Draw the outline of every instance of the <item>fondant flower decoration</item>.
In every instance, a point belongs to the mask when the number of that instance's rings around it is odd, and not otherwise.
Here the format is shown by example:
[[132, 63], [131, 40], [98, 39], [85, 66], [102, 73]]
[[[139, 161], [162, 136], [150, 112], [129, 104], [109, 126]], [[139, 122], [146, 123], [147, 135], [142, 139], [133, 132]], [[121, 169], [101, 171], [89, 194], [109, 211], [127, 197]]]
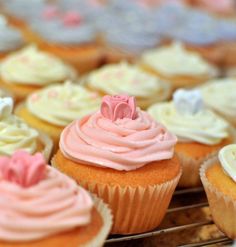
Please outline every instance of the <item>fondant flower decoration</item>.
[[60, 16], [60, 13], [57, 7], [58, 6], [52, 5], [50, 5], [46, 7], [43, 12], [43, 18], [47, 20], [50, 20]]
[[29, 187], [34, 185], [41, 181], [45, 177], [46, 171], [46, 163], [42, 154], [38, 153], [34, 155], [30, 155], [30, 154], [24, 151], [17, 151], [10, 157], [4, 156], [0, 157], [0, 178], [7, 181], [20, 185], [22, 187]]
[[174, 104], [177, 111], [182, 114], [189, 114], [193, 115], [201, 111], [204, 107], [202, 96], [200, 91], [198, 90], [189, 90], [179, 89], [174, 93], [173, 98]]
[[103, 97], [101, 107], [101, 113], [104, 117], [109, 119], [113, 121], [117, 121], [115, 120], [120, 119], [127, 118], [134, 119], [137, 117], [136, 106], [136, 102], [134, 97], [126, 96], [128, 95], [122, 95], [108, 96], [108, 95]]
[[74, 11], [68, 11], [68, 13], [67, 11], [63, 17], [63, 22], [65, 26], [71, 27], [80, 25], [80, 24], [82, 20], [82, 18], [80, 14]]
[[9, 116], [10, 115], [11, 115], [13, 108], [13, 99], [10, 97], [6, 97], [4, 98], [0, 98], [0, 119], [2, 119]]

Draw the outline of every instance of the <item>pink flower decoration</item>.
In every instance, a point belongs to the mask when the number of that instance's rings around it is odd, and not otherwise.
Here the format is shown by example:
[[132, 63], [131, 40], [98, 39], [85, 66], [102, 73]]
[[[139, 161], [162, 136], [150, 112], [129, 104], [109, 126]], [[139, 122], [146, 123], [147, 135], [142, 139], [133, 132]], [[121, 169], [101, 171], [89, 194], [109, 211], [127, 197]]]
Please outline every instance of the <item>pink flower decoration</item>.
[[47, 20], [50, 20], [54, 18], [59, 16], [60, 14], [60, 13], [57, 7], [53, 5], [50, 5], [46, 7], [43, 12], [43, 18]]
[[4, 156], [0, 157], [0, 177], [5, 180], [19, 185], [23, 187], [29, 187], [34, 185], [41, 181], [45, 177], [46, 171], [46, 163], [42, 154], [38, 153], [34, 155], [30, 155], [30, 154], [24, 151], [17, 151], [11, 156], [13, 157], [8, 157]]
[[69, 11], [64, 15], [63, 20], [63, 22], [65, 26], [74, 27], [72, 26], [77, 26], [81, 23], [82, 19], [82, 18], [79, 13], [73, 11]]
[[108, 96], [104, 96], [102, 101], [101, 108], [101, 113], [104, 117], [109, 119], [113, 121], [117, 121], [115, 120], [120, 119], [127, 118], [134, 119], [137, 117], [136, 106], [136, 102], [134, 97], [130, 97], [126, 95], [120, 95], [110, 96], [106, 95]]

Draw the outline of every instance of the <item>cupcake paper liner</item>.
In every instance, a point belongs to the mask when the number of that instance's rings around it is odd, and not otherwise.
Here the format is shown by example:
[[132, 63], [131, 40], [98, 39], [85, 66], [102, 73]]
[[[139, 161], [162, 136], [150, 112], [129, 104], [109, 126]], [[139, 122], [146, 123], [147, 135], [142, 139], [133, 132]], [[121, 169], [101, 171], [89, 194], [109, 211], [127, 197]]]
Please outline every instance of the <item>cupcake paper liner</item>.
[[78, 181], [82, 186], [98, 196], [104, 200], [110, 207], [114, 216], [114, 222], [113, 227], [111, 232], [114, 234], [128, 234], [145, 232], [153, 229], [157, 227], [161, 222], [165, 214], [168, 207], [174, 191], [178, 183], [181, 173], [181, 171], [174, 179], [160, 185], [148, 186], [146, 188], [139, 186], [135, 188], [130, 186], [124, 187], [117, 185], [109, 185], [94, 183], [89, 183], [85, 181]]
[[[206, 155], [206, 156], [199, 159], [195, 159], [191, 157], [187, 157], [187, 156], [181, 153], [176, 152], [182, 166], [182, 175], [179, 182], [178, 186], [183, 188], [190, 187], [194, 187], [201, 186], [201, 182], [199, 174], [199, 170], [202, 163], [210, 158], [215, 156], [221, 148], [220, 146], [219, 149]], [[232, 143], [236, 143], [236, 130], [231, 125], [229, 128], [229, 134], [232, 139]]]
[[101, 216], [103, 221], [103, 225], [96, 237], [92, 239], [89, 243], [85, 244], [84, 247], [99, 247], [103, 246], [104, 242], [108, 235], [111, 229], [112, 225], [112, 216], [111, 211], [107, 205], [100, 199], [97, 196], [93, 195], [92, 196], [94, 200], [95, 206]]
[[51, 139], [45, 134], [41, 132], [37, 132], [39, 133], [39, 137], [40, 143], [41, 141], [44, 146], [44, 148], [42, 152], [42, 153], [45, 158], [46, 161], [48, 162], [50, 159], [53, 147], [53, 143]]
[[236, 239], [236, 200], [224, 194], [220, 191], [215, 188], [208, 180], [206, 176], [206, 171], [207, 169], [218, 161], [218, 159], [216, 156], [208, 160], [203, 163], [200, 169], [200, 177], [207, 195], [213, 219], [218, 228], [230, 238], [235, 239]]

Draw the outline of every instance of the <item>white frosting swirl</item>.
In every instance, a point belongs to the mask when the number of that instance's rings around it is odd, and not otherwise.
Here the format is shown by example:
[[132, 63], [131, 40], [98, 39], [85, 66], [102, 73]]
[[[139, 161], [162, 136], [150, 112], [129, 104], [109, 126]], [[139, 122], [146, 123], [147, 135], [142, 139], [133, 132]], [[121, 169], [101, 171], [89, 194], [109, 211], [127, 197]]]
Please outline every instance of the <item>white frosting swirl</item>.
[[158, 101], [162, 100], [164, 95], [163, 91], [166, 90], [167, 83], [160, 80], [153, 76], [146, 73], [141, 70], [136, 66], [123, 62], [119, 64], [108, 65], [98, 70], [93, 72], [88, 76], [87, 80], [89, 88], [97, 90], [106, 94], [112, 95], [125, 93], [136, 97], [138, 102], [139, 98], [148, 99], [155, 97]]
[[230, 176], [236, 183], [236, 144], [231, 144], [222, 148], [219, 152], [218, 157], [220, 161], [222, 167], [229, 177]]
[[37, 142], [38, 132], [35, 130], [30, 128], [19, 118], [11, 114], [13, 107], [13, 100], [10, 98], [0, 98], [0, 155], [12, 155], [16, 150], [21, 149], [26, 151], [32, 154], [36, 151], [37, 147]]
[[41, 119], [47, 122], [57, 125], [62, 126], [66, 126], [75, 119], [80, 118], [95, 111], [99, 108], [101, 102], [101, 98], [95, 93], [91, 92], [87, 90], [83, 87], [79, 85], [73, 84], [68, 81], [63, 84], [57, 84], [44, 88], [28, 97], [26, 104], [27, 108], [32, 114]]
[[197, 53], [190, 51], [186, 50], [181, 43], [173, 43], [171, 46], [163, 47], [145, 52], [142, 57], [142, 62], [147, 65], [156, 70], [164, 75], [174, 76], [175, 75], [188, 75], [199, 76], [212, 75], [216, 74], [216, 69], [206, 61]]
[[148, 110], [149, 114], [169, 129], [173, 133], [177, 135], [179, 141], [197, 142], [208, 145], [214, 145], [220, 143], [223, 139], [228, 137], [228, 123], [218, 116], [209, 110], [205, 109], [194, 114], [180, 114], [176, 109], [173, 102], [163, 103], [152, 105]]
[[236, 79], [234, 78], [227, 78], [223, 79], [220, 79], [212, 81], [211, 81], [200, 88], [204, 99], [205, 104], [212, 109], [216, 111], [224, 116], [227, 116], [233, 119], [236, 118]]
[[3, 60], [0, 67], [0, 74], [3, 80], [9, 83], [20, 84], [38, 85], [43, 86], [51, 83], [60, 82], [75, 76], [74, 72], [68, 65], [64, 64], [61, 60], [50, 54], [40, 51], [36, 47], [32, 46], [24, 49], [18, 52], [14, 53]]

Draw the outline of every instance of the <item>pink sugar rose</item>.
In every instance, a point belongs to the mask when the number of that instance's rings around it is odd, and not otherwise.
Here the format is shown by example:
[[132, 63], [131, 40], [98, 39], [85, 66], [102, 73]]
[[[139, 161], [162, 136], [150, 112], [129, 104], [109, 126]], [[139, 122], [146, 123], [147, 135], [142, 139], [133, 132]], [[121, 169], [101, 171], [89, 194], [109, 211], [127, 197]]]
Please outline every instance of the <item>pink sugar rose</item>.
[[20, 185], [22, 187], [29, 187], [34, 185], [41, 181], [45, 177], [46, 171], [46, 163], [42, 154], [38, 153], [34, 155], [30, 155], [30, 154], [24, 151], [17, 151], [11, 156], [13, 157], [8, 157], [4, 156], [0, 157], [0, 178], [7, 181]]
[[117, 121], [115, 120], [120, 119], [127, 118], [134, 119], [137, 117], [136, 106], [136, 102], [134, 97], [132, 97], [125, 95], [120, 95], [110, 96], [106, 95], [108, 96], [104, 96], [102, 101], [101, 108], [101, 113], [104, 117], [109, 119], [113, 121]]

